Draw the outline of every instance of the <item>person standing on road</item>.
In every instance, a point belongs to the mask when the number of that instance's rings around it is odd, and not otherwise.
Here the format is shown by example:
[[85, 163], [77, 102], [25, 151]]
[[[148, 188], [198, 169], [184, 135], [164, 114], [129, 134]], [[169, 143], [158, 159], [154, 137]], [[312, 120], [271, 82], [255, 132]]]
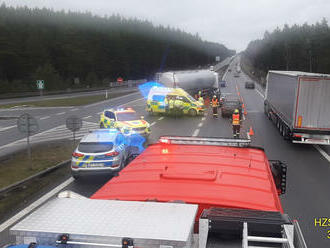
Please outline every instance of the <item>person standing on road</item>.
[[176, 119], [177, 117], [182, 115], [183, 113], [183, 103], [181, 99], [177, 96], [174, 102], [174, 109]]
[[169, 107], [169, 114], [172, 115], [174, 114], [174, 98], [171, 96], [168, 97], [169, 101], [168, 99], [169, 105], [168, 103]]
[[232, 115], [232, 120], [233, 134], [234, 138], [239, 138], [240, 134], [240, 117], [239, 110], [237, 109], [235, 109], [233, 114]]
[[203, 98], [200, 90], [198, 96], [198, 101], [202, 104], [204, 105], [204, 98]]
[[216, 99], [216, 95], [214, 95], [212, 99], [211, 106], [212, 104], [213, 116], [214, 118], [218, 118], [218, 109], [219, 103], [217, 97]]

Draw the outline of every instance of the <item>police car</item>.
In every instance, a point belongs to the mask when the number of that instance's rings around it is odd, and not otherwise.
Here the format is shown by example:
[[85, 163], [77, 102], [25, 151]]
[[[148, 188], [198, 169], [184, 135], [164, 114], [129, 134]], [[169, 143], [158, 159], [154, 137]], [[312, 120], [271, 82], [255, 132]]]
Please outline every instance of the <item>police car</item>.
[[118, 109], [116, 110], [112, 109], [104, 110], [100, 117], [100, 128], [116, 128], [126, 134], [138, 134], [145, 137], [149, 136], [151, 132], [150, 125], [148, 122], [143, 119], [143, 117], [139, 118], [136, 112], [131, 108], [124, 109]]
[[87, 175], [106, 174], [113, 175], [120, 171], [125, 165], [125, 163], [129, 155], [129, 143], [126, 136], [116, 129], [101, 129], [93, 131], [84, 137], [83, 137], [78, 146], [72, 154], [71, 167], [72, 176], [76, 179], [83, 175]]

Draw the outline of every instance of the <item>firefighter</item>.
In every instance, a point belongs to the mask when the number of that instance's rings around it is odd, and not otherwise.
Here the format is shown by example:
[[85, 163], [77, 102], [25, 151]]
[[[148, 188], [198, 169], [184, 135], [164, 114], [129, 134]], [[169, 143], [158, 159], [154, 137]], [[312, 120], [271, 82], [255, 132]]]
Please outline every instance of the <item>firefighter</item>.
[[183, 103], [181, 99], [177, 96], [174, 101], [174, 109], [175, 117], [181, 116], [183, 113]]
[[214, 95], [212, 99], [211, 106], [212, 104], [213, 116], [214, 118], [218, 118], [218, 109], [219, 103], [217, 97], [216, 99], [216, 95]]
[[174, 98], [171, 96], [169, 96], [168, 98], [169, 100], [168, 101], [169, 105], [168, 103], [169, 107], [169, 114], [172, 114], [170, 115], [174, 114]]
[[240, 134], [240, 117], [239, 110], [237, 109], [235, 109], [233, 114], [232, 116], [232, 120], [233, 134], [234, 138], [239, 138]]

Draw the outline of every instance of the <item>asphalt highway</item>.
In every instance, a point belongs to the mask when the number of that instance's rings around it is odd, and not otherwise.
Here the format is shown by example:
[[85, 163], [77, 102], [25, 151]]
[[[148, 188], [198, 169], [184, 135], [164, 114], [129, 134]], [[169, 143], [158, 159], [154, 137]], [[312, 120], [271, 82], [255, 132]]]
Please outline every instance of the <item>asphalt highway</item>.
[[[251, 126], [253, 130], [252, 145], [264, 148], [269, 159], [285, 161], [288, 167], [287, 184], [287, 191], [285, 195], [281, 196], [284, 212], [289, 214], [291, 218], [298, 220], [308, 246], [317, 248], [330, 247], [330, 240], [327, 233], [330, 228], [314, 226], [314, 218], [330, 218], [330, 196], [329, 192], [330, 186], [330, 151], [329, 147], [293, 144], [283, 139], [274, 125], [265, 116], [263, 110], [263, 90], [258, 85], [255, 90], [245, 89], [244, 84], [249, 78], [242, 72], [239, 78], [233, 76], [235, 65], [240, 60], [237, 56], [231, 64], [232, 72], [225, 73], [225, 78], [228, 87], [222, 88], [222, 92], [226, 94], [238, 94], [242, 97], [247, 111], [242, 136], [246, 137]], [[85, 118], [90, 122], [97, 123], [100, 111], [109, 106], [121, 106], [132, 107], [152, 125], [152, 133], [148, 142], [156, 142], [159, 136], [164, 135], [196, 136], [211, 137], [232, 137], [232, 133], [230, 121], [221, 117], [217, 119], [212, 118], [210, 110], [205, 116], [176, 118], [164, 116], [149, 116], [145, 110], [145, 100], [137, 93], [106, 102], [85, 107], [81, 107], [76, 110], [69, 109], [31, 110], [32, 113], [38, 116], [47, 114], [52, 117], [42, 121], [42, 128], [45, 130], [63, 123], [65, 117], [73, 113]], [[63, 189], [67, 189], [88, 197], [110, 179], [99, 177], [76, 182], [71, 179]], [[0, 136], [5, 135], [6, 140], [13, 140], [24, 137], [13, 128], [3, 131]], [[0, 139], [0, 146], [4, 143]], [[66, 113], [60, 115], [61, 111]]]

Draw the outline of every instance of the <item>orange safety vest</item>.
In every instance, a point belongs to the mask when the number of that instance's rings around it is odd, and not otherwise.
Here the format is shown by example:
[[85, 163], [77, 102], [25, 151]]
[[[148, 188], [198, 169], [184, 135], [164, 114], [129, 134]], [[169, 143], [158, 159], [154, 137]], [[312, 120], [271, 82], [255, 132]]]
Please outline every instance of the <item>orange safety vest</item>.
[[216, 100], [212, 99], [212, 107], [217, 107], [218, 105], [218, 100], [216, 99], [214, 99]]
[[240, 125], [240, 118], [239, 114], [233, 114], [232, 117], [232, 125]]

